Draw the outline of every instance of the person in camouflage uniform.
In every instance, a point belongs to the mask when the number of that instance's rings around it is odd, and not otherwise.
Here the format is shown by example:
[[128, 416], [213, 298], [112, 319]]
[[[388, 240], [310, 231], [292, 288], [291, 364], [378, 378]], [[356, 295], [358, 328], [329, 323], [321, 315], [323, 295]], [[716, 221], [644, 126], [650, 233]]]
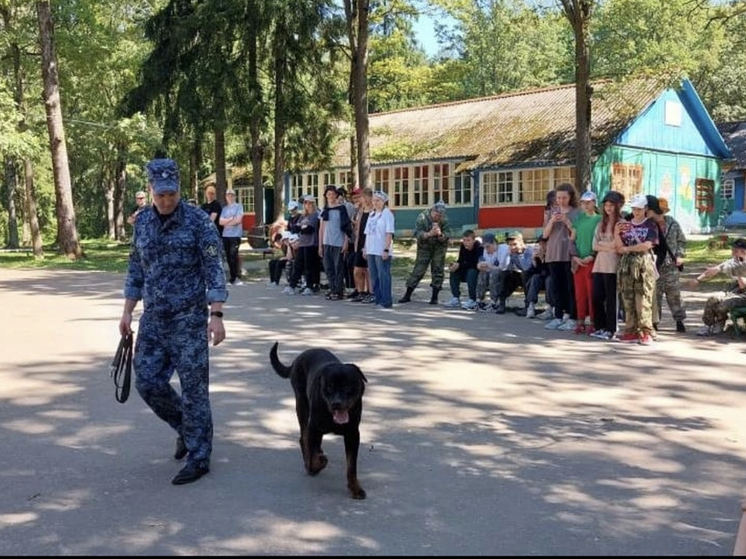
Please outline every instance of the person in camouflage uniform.
[[695, 287], [700, 283], [721, 273], [735, 279], [734, 283], [726, 290], [725, 294], [710, 297], [706, 302], [702, 319], [704, 326], [696, 333], [701, 336], [717, 335], [723, 332], [730, 312], [735, 307], [746, 307], [746, 238], [738, 238], [731, 244], [732, 258], [715, 266], [708, 268], [699, 276], [691, 281], [691, 287]]
[[427, 270], [429, 265], [431, 274], [431, 285], [432, 293], [429, 303], [434, 305], [438, 303], [438, 293], [441, 291], [444, 279], [445, 260], [451, 232], [446, 212], [445, 202], [439, 201], [430, 208], [422, 212], [416, 220], [414, 233], [417, 243], [416, 257], [413, 269], [406, 282], [406, 294], [397, 302], [406, 303], [411, 302], [411, 296]]
[[654, 249], [659, 277], [656, 281], [655, 295], [653, 301], [653, 323], [656, 331], [662, 315], [663, 294], [665, 294], [668, 305], [676, 325], [677, 332], [684, 333], [686, 329], [684, 323], [686, 316], [686, 310], [681, 295], [679, 268], [683, 266], [685, 254], [686, 238], [681, 226], [673, 217], [664, 215], [663, 205], [657, 197], [648, 195], [648, 217], [658, 226], [659, 243]]
[[646, 217], [647, 209], [647, 200], [645, 195], [639, 194], [631, 198], [632, 220], [618, 222], [615, 228], [615, 242], [617, 250], [621, 255], [617, 271], [617, 283], [621, 296], [625, 313], [625, 321], [624, 332], [617, 338], [622, 342], [636, 342], [646, 346], [653, 341], [653, 302], [657, 272], [652, 254], [653, 249], [658, 243], [658, 230], [655, 224]]
[[[216, 227], [204, 211], [180, 199], [178, 166], [172, 159], [154, 159], [146, 165], [153, 205], [140, 212], [135, 222], [129, 262], [124, 288], [124, 309], [119, 325], [120, 335], [132, 335], [132, 313], [141, 298], [144, 306], [140, 319], [133, 361], [136, 378], [136, 389], [147, 405], [177, 432], [176, 459], [187, 457], [187, 463], [171, 482], [177, 485], [193, 482], [209, 472], [213, 431], [209, 394], [209, 366], [208, 343], [218, 345], [225, 337], [222, 307], [228, 296], [220, 239]], [[169, 382], [175, 371], [179, 378], [182, 394], [177, 393]], [[208, 304], [211, 309], [208, 323]]]

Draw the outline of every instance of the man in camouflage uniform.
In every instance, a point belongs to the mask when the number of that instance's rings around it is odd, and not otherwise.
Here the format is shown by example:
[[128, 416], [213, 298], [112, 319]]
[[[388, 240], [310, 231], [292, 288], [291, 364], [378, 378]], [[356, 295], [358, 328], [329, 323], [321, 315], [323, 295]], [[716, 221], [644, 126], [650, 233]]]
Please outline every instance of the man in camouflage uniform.
[[656, 281], [655, 295], [653, 301], [653, 324], [656, 331], [662, 315], [663, 294], [665, 294], [668, 305], [676, 325], [677, 332], [684, 333], [685, 329], [686, 310], [681, 295], [679, 269], [684, 263], [686, 238], [680, 225], [673, 217], [666, 215], [658, 198], [654, 196], [648, 195], [648, 217], [658, 226], [659, 243], [654, 249], [659, 277]]
[[725, 294], [710, 297], [706, 302], [702, 319], [704, 326], [696, 333], [701, 336], [717, 335], [723, 332], [728, 315], [733, 308], [740, 307], [746, 307], [746, 238], [737, 238], [732, 245], [732, 258], [718, 265], [708, 268], [699, 276], [691, 281], [691, 286], [694, 287], [703, 281], [722, 273], [736, 280], [726, 291]]
[[[220, 240], [216, 229], [206, 212], [180, 199], [178, 166], [172, 159], [154, 159], [146, 165], [153, 205], [140, 212], [136, 219], [128, 269], [124, 289], [124, 311], [119, 325], [120, 335], [131, 334], [132, 313], [141, 298], [144, 306], [140, 319], [133, 361], [138, 393], [157, 416], [169, 424], [177, 432], [176, 459], [187, 457], [187, 463], [171, 482], [177, 485], [193, 482], [209, 472], [213, 431], [209, 394], [209, 366], [208, 343], [218, 345], [225, 337], [222, 307], [228, 296]], [[170, 380], [175, 370], [180, 379], [181, 395], [172, 388]], [[208, 323], [208, 304], [211, 309]]]
[[406, 294], [397, 302], [406, 303], [411, 302], [411, 296], [427, 270], [429, 265], [431, 274], [431, 285], [432, 293], [429, 303], [433, 305], [438, 304], [438, 294], [442, 288], [444, 277], [445, 259], [451, 233], [444, 202], [439, 201], [430, 208], [425, 210], [417, 217], [414, 234], [417, 242], [416, 259], [412, 270], [406, 282]]

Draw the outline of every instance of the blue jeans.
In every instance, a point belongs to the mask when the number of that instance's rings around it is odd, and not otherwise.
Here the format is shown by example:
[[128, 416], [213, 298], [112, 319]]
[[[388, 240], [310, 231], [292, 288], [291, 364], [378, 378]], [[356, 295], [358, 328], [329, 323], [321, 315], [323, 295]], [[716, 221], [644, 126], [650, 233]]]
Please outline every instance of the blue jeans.
[[392, 285], [391, 268], [392, 258], [384, 260], [382, 256], [374, 255], [368, 255], [367, 258], [369, 273], [373, 288], [373, 292], [375, 299], [375, 304], [388, 308], [392, 306]]
[[329, 283], [329, 287], [332, 294], [343, 295], [345, 287], [344, 272], [345, 255], [342, 254], [342, 247], [327, 245], [323, 245], [323, 260], [324, 270]]

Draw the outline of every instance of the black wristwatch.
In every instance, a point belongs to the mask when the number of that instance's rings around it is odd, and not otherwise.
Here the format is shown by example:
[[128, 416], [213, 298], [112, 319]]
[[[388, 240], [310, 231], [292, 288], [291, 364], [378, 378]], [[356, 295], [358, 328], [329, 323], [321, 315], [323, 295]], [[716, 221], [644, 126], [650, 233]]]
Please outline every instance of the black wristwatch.
[[211, 311], [210, 314], [211, 317], [215, 316], [213, 317], [223, 318], [224, 315], [222, 311]]

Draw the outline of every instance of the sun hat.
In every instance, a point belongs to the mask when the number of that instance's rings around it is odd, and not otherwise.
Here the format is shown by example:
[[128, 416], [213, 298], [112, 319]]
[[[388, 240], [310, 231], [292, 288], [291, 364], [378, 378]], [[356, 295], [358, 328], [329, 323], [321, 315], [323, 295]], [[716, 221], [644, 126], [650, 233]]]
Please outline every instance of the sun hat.
[[631, 208], [646, 208], [648, 201], [646, 195], [642, 194], [636, 194], [631, 198], [630, 203]]

